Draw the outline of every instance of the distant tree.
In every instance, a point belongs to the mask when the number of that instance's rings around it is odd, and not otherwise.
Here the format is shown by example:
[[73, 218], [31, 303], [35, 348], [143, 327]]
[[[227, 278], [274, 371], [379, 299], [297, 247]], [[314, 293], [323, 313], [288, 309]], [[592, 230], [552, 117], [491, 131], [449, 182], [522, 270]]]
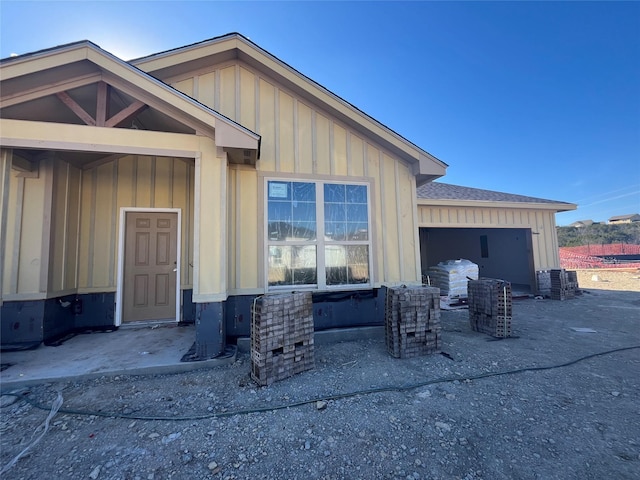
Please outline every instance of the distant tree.
[[594, 224], [589, 226], [579, 227], [557, 227], [558, 241], [560, 247], [580, 246], [584, 245], [605, 244], [620, 243], [640, 245], [640, 222], [626, 224]]

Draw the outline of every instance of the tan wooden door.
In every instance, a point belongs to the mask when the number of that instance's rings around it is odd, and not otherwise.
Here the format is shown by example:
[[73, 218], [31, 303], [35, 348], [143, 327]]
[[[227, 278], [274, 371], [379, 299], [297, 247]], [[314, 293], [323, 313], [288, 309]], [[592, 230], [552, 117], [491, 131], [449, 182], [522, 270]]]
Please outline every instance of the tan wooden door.
[[155, 212], [127, 212], [125, 223], [125, 244], [123, 302], [123, 321], [129, 321], [176, 319], [177, 243], [177, 213]]

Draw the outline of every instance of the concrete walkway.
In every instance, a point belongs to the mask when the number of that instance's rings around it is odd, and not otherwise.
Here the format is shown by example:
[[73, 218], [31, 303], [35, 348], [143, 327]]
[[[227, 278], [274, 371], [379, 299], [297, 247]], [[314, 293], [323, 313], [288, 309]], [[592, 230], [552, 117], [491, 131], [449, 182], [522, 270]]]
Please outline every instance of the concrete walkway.
[[159, 324], [141, 324], [133, 326], [124, 326], [115, 331], [76, 335], [57, 346], [46, 346], [42, 343], [37, 349], [12, 352], [1, 352], [0, 357], [4, 370], [0, 372], [0, 389], [4, 392], [31, 385], [57, 381], [94, 378], [106, 375], [128, 374], [126, 375], [173, 373], [228, 364], [235, 360], [235, 351], [215, 359], [191, 362], [181, 362], [181, 358], [188, 352], [195, 340], [195, 325]]

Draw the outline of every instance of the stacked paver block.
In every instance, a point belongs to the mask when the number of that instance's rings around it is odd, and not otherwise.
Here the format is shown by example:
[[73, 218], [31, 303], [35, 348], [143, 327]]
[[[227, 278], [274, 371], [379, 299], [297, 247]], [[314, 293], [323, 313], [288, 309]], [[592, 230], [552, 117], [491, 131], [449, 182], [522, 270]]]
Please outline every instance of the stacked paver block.
[[481, 278], [477, 280], [470, 280], [468, 284], [468, 300], [470, 325], [473, 330], [501, 338], [510, 337], [512, 333], [512, 292], [510, 283], [499, 279]]
[[260, 385], [267, 385], [310, 369], [314, 368], [314, 332], [312, 296], [310, 292], [299, 293], [270, 295], [257, 298], [254, 302], [252, 308], [251, 333], [251, 378]]
[[546, 297], [550, 297], [551, 293], [551, 274], [549, 270], [541, 270], [536, 272], [537, 286], [537, 291], [539, 295]]
[[440, 290], [434, 287], [422, 286], [414, 287], [387, 288], [385, 319], [385, 336], [387, 348], [390, 355], [397, 358], [407, 358], [440, 352], [441, 346], [440, 302]]
[[551, 270], [551, 299], [556, 300], [565, 300], [574, 298], [578, 289], [577, 273], [574, 271], [567, 271], [563, 269]]

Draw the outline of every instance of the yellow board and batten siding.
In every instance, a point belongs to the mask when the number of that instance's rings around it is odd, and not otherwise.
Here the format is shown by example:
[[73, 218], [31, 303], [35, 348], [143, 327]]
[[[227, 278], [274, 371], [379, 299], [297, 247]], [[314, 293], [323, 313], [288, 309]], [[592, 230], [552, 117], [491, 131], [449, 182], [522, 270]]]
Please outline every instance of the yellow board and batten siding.
[[116, 285], [120, 208], [125, 207], [156, 208], [182, 208], [182, 248], [181, 263], [182, 267], [180, 283], [183, 288], [191, 288], [193, 271], [188, 265], [193, 262], [193, 228], [194, 172], [193, 161], [163, 157], [133, 155], [122, 157], [99, 166], [82, 171], [80, 227], [80, 259], [78, 271], [79, 280], [78, 289], [80, 293], [115, 291]]
[[262, 138], [260, 158], [256, 168], [231, 166], [228, 175], [227, 215], [228, 225], [228, 294], [264, 291], [264, 248], [262, 226], [264, 200], [257, 193], [263, 191], [263, 177], [283, 175], [301, 179], [332, 177], [340, 181], [367, 181], [370, 185], [372, 232], [372, 279], [375, 285], [414, 282], [419, 281], [419, 249], [416, 241], [415, 178], [408, 165], [392, 156], [380, 146], [371, 142], [358, 132], [342, 124], [314, 104], [297, 96], [266, 76], [241, 63], [229, 63], [205, 71], [184, 75], [171, 81], [172, 86], [188, 94], [193, 94], [197, 100], [260, 134]]
[[428, 200], [420, 200], [418, 207], [418, 219], [419, 227], [438, 228], [516, 228], [531, 229], [534, 266], [534, 270], [545, 270], [560, 267], [556, 230], [555, 217], [556, 210], [528, 208], [467, 207], [434, 205], [427, 205]]

